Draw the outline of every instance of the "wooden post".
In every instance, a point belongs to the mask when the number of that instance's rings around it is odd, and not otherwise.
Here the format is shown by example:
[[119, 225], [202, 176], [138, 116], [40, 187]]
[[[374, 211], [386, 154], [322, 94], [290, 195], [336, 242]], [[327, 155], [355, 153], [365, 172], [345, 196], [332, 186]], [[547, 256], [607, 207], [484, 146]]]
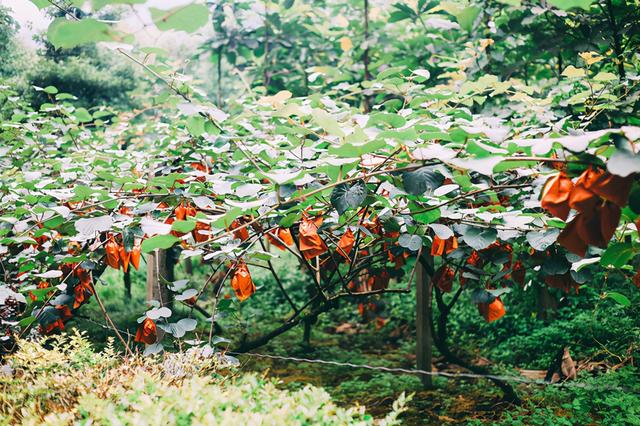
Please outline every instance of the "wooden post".
[[[416, 352], [417, 368], [421, 370], [432, 372], [432, 345], [433, 343], [431, 325], [432, 307], [432, 291], [431, 272], [433, 269], [433, 258], [429, 255], [422, 255], [418, 265], [416, 269]], [[421, 375], [421, 382], [425, 388], [431, 388], [433, 384], [431, 375]], [[425, 264], [431, 268], [425, 268]]]
[[167, 287], [164, 281], [168, 281], [167, 258], [166, 250], [158, 249], [147, 255], [147, 280], [146, 284], [147, 292], [147, 301], [156, 300], [160, 302], [161, 306], [169, 304], [169, 295]]

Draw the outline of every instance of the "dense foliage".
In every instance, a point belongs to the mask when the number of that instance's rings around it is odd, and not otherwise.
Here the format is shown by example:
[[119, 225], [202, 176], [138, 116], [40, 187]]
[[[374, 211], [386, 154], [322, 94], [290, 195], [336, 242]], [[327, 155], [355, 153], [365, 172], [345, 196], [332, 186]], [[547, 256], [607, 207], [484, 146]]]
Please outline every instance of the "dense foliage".
[[[408, 323], [406, 305], [420, 266], [432, 280], [435, 308], [432, 323], [436, 348], [449, 361], [481, 372], [449, 347], [458, 337], [490, 330], [496, 340], [491, 357], [545, 369], [561, 347], [581, 341], [545, 328], [537, 339], [521, 338], [525, 329], [536, 335], [539, 321], [578, 318], [595, 305], [588, 338], [605, 336], [611, 352], [629, 354], [620, 364], [632, 363], [637, 352], [637, 264], [640, 199], [638, 141], [640, 13], [637, 0], [519, 1], [314, 2], [292, 1], [192, 3], [169, 10], [150, 8], [151, 23], [157, 30], [193, 33], [212, 23], [214, 34], [202, 44], [192, 59], [210, 58], [216, 80], [188, 77], [163, 48], [136, 46], [135, 37], [102, 16], [125, 14], [136, 1], [95, 1], [87, 5], [58, 1], [42, 53], [48, 58], [30, 72], [32, 87], [25, 89], [17, 79], [7, 79], [0, 88], [0, 193], [1, 318], [6, 351], [16, 350], [16, 336], [59, 333], [93, 301], [128, 353], [134, 352], [100, 301], [105, 270], [131, 271], [147, 264], [148, 307], [139, 306], [135, 339], [148, 355], [186, 345], [205, 349], [249, 351], [302, 323], [308, 332], [320, 315], [355, 301], [362, 317], [384, 326], [381, 309]], [[141, 87], [125, 59], [153, 82], [134, 103], [128, 93]], [[199, 259], [198, 276], [175, 277], [174, 264]], [[263, 292], [277, 302], [268, 310], [251, 304]], [[266, 328], [246, 318], [254, 308], [258, 316], [273, 312]], [[509, 400], [517, 400], [510, 386], [495, 379]], [[531, 351], [549, 339], [548, 351], [532, 358]], [[34, 1], [40, 7], [52, 7], [50, 2]], [[500, 319], [502, 327], [486, 329]]]

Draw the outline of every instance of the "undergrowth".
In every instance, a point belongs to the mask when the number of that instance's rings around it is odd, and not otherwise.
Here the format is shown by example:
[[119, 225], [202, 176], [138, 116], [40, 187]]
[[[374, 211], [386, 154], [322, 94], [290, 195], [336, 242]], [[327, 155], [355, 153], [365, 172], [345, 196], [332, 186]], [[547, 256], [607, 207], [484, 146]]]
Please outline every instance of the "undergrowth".
[[112, 341], [107, 343], [105, 350], [96, 353], [83, 334], [76, 332], [54, 338], [45, 343], [22, 341], [18, 352], [8, 357], [0, 382], [0, 404], [1, 424], [49, 425], [92, 424], [135, 425], [160, 425], [262, 424], [266, 425], [345, 424], [365, 425], [370, 424], [390, 425], [398, 423], [397, 417], [405, 410], [406, 399], [403, 394], [394, 402], [392, 410], [382, 418], [376, 419], [365, 411], [364, 406], [352, 405], [343, 408], [335, 404], [328, 393], [320, 388], [308, 385], [296, 390], [283, 390], [278, 380], [255, 374], [245, 374], [220, 363], [216, 357], [203, 357], [201, 351], [193, 350], [181, 353], [168, 353], [161, 357], [138, 357], [122, 362], [114, 350]]

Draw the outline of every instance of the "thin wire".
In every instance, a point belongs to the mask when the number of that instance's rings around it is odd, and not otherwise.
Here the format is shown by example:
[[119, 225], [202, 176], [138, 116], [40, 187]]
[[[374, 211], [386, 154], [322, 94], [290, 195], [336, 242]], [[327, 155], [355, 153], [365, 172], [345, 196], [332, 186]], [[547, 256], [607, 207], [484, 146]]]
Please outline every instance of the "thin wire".
[[509, 381], [521, 383], [548, 386], [590, 388], [614, 390], [634, 392], [632, 390], [620, 387], [599, 385], [595, 386], [586, 383], [568, 382], [558, 382], [554, 383], [541, 380], [534, 380], [516, 376], [495, 375], [458, 372], [454, 373], [442, 371], [430, 371], [418, 369], [411, 369], [396, 367], [375, 366], [364, 364], [356, 364], [348, 362], [329, 361], [318, 359], [299, 358], [287, 356], [272, 355], [246, 352], [247, 353], [226, 352], [237, 356], [245, 355], [249, 356], [279, 360], [320, 364], [379, 371], [390, 373], [396, 373], [433, 376], [438, 376], [455, 379], [458, 378], [476, 378], [491, 379], [503, 381]]
[[[227, 351], [224, 353], [236, 356], [244, 356], [294, 362], [327, 365], [357, 369], [364, 369], [389, 373], [436, 376], [443, 377], [450, 379], [489, 379], [542, 386], [549, 386], [569, 388], [573, 387], [576, 388], [620, 391], [637, 394], [639, 393], [632, 389], [625, 387], [602, 385], [592, 385], [587, 383], [571, 382], [557, 382], [553, 383], [542, 380], [534, 380], [516, 376], [468, 373], [462, 372], [429, 371], [418, 369], [412, 369], [397, 367], [374, 366], [366, 364], [358, 364], [347, 362], [332, 361], [319, 359], [301, 358], [287, 356], [264, 354], [252, 352], [239, 352]], [[103, 328], [113, 332], [113, 329], [91, 319], [86, 317], [77, 317], [93, 323]], [[122, 332], [126, 331], [118, 329]]]

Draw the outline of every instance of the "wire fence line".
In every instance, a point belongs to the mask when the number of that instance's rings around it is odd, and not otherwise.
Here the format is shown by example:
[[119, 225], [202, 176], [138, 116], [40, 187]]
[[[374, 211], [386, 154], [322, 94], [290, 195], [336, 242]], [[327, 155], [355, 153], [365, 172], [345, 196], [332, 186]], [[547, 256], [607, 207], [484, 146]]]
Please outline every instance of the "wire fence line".
[[391, 373], [437, 376], [452, 379], [481, 379], [496, 380], [543, 386], [570, 387], [589, 389], [610, 390], [624, 391], [631, 393], [637, 393], [639, 392], [621, 387], [597, 384], [599, 385], [570, 381], [550, 382], [543, 380], [539, 380], [529, 379], [525, 377], [512, 375], [499, 375], [459, 372], [431, 371], [398, 367], [375, 366], [366, 364], [358, 364], [347, 362], [334, 361], [318, 359], [300, 358], [288, 356], [265, 354], [250, 352], [241, 353], [228, 351], [227, 353], [236, 356], [245, 356], [303, 363], [321, 364], [358, 369], [364, 369]]
[[[238, 357], [246, 356], [249, 357], [299, 363], [306, 363], [350, 368], [355, 369], [363, 369], [393, 374], [425, 375], [450, 379], [478, 379], [497, 380], [508, 382], [541, 386], [550, 386], [564, 388], [576, 388], [621, 391], [629, 393], [640, 394], [638, 391], [623, 387], [600, 384], [595, 384], [572, 381], [549, 382], [544, 380], [537, 380], [515, 375], [505, 375], [483, 374], [463, 372], [431, 371], [419, 369], [414, 369], [398, 367], [389, 367], [319, 359], [310, 358], [306, 358], [251, 352], [244, 352], [224, 351], [224, 353]], [[110, 331], [113, 332], [112, 328], [87, 317], [77, 317], [83, 320], [90, 322]], [[117, 329], [122, 333], [131, 334], [128, 330]]]

